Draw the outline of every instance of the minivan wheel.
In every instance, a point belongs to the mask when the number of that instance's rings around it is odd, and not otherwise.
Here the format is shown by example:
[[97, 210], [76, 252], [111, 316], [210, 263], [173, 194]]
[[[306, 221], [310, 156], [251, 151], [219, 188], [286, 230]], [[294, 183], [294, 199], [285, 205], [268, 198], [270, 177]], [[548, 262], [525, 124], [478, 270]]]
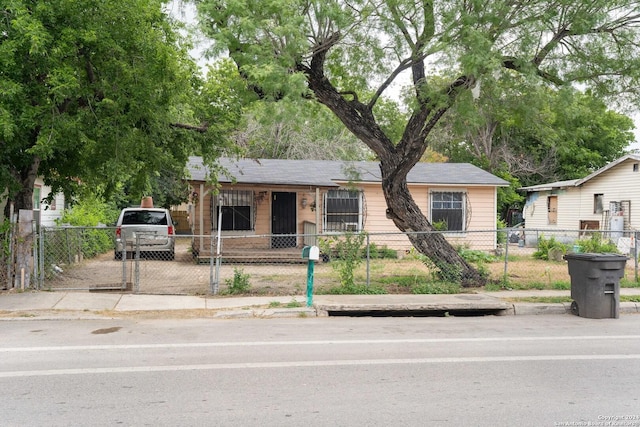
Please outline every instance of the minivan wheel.
[[114, 259], [117, 260], [122, 260], [122, 252], [114, 252]]

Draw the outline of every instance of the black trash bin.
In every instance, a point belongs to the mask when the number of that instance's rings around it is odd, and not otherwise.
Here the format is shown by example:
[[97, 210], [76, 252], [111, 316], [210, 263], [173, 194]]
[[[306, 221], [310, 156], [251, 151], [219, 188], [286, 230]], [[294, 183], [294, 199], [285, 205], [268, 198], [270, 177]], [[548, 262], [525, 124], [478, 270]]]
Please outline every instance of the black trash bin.
[[573, 313], [582, 317], [599, 319], [604, 318], [619, 318], [619, 300], [620, 290], [619, 281], [623, 276], [627, 258], [621, 255], [608, 253], [572, 253], [564, 256], [568, 263], [568, 268], [571, 279], [571, 297], [573, 301], [571, 307]]

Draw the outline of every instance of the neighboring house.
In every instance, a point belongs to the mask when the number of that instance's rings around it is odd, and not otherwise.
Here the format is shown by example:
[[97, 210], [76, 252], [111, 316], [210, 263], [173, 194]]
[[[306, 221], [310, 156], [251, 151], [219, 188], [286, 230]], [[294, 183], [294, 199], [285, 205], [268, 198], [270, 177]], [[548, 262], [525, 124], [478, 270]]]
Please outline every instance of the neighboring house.
[[[627, 154], [584, 178], [520, 188], [527, 193], [523, 214], [526, 229], [563, 230], [610, 230], [618, 232], [637, 229], [640, 224], [640, 154]], [[527, 244], [534, 244], [533, 234], [527, 234]], [[575, 233], [566, 233], [571, 236], [576, 237]]]
[[51, 194], [51, 188], [45, 185], [43, 179], [39, 177], [35, 181], [34, 185], [33, 202], [34, 218], [40, 226], [49, 227], [56, 226], [55, 220], [62, 218], [65, 206], [65, 198], [63, 193], [59, 193], [54, 196], [50, 203], [43, 200]]
[[[61, 218], [64, 211], [65, 203], [65, 198], [63, 193], [57, 193], [50, 203], [43, 201], [51, 194], [51, 188], [45, 185], [42, 177], [38, 177], [34, 183], [33, 196], [33, 209], [34, 213], [33, 217], [37, 224], [42, 226], [49, 227], [55, 226], [55, 220]], [[6, 197], [2, 197], [0, 201], [0, 220], [4, 220], [4, 210], [6, 203]]]
[[[386, 205], [381, 186], [379, 164], [374, 162], [353, 162], [310, 160], [243, 159], [236, 161], [221, 159], [221, 164], [232, 176], [218, 175], [219, 193], [214, 195], [212, 186], [208, 183], [210, 176], [200, 157], [191, 157], [188, 166], [190, 176], [188, 180], [192, 189], [192, 202], [189, 215], [192, 233], [199, 237], [194, 244], [194, 253], [209, 254], [211, 242], [205, 237], [218, 234], [218, 212], [222, 213], [220, 225], [223, 236], [266, 236], [262, 238], [228, 240], [227, 244], [252, 248], [298, 248], [306, 244], [315, 244], [315, 239], [298, 235], [308, 235], [366, 231], [371, 233], [371, 241], [398, 250], [406, 250], [412, 247], [406, 237], [390, 239], [374, 233], [399, 232], [392, 221], [386, 217]], [[464, 232], [472, 230], [496, 230], [497, 187], [509, 185], [506, 181], [470, 164], [432, 163], [418, 163], [408, 175], [408, 186], [415, 200], [431, 222], [447, 222], [450, 239], [474, 246], [474, 241], [468, 238]], [[485, 249], [495, 249], [495, 234], [490, 237], [484, 236], [480, 245]]]

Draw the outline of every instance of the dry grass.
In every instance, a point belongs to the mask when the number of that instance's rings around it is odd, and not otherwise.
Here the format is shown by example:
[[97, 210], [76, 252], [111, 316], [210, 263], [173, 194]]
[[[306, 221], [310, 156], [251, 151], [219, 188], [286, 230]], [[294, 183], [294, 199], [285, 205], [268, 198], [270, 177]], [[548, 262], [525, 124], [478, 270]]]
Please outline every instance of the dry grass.
[[[195, 263], [186, 252], [171, 262], [148, 260], [141, 261], [139, 270], [140, 286], [136, 291], [140, 293], [206, 295], [211, 293], [210, 280], [216, 273], [211, 266]], [[439, 285], [436, 275], [425, 264], [415, 257], [407, 257], [403, 259], [373, 259], [367, 264], [365, 260], [356, 270], [354, 276], [360, 291], [373, 291], [392, 293], [414, 293], [418, 287], [420, 292], [431, 292], [431, 284]], [[530, 256], [518, 256], [508, 260], [506, 274], [504, 260], [483, 263], [480, 268], [487, 273], [489, 280], [488, 290], [498, 290], [502, 288], [519, 289], [570, 289], [570, 279], [566, 262], [536, 260]], [[249, 295], [281, 296], [286, 295], [304, 295], [307, 288], [307, 263], [291, 264], [223, 264], [219, 271], [219, 292], [225, 295], [237, 269], [247, 275], [250, 285]], [[57, 290], [94, 287], [107, 285], [121, 286], [123, 278], [123, 262], [113, 260], [113, 253], [108, 253], [72, 266], [63, 266], [64, 272], [45, 281], [45, 288]], [[327, 263], [315, 263], [314, 293], [330, 293], [340, 286], [339, 264], [334, 261]], [[124, 275], [127, 282], [133, 283], [135, 277], [133, 260], [126, 260]], [[634, 262], [628, 261], [625, 277], [635, 285]], [[439, 287], [438, 292], [461, 291], [453, 287], [445, 288]]]

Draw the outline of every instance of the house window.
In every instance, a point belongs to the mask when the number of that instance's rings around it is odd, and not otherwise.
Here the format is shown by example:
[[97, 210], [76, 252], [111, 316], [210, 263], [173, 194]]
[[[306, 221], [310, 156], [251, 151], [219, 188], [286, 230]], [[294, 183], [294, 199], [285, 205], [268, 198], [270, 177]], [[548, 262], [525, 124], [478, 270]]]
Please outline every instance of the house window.
[[557, 224], [557, 205], [558, 203], [557, 196], [549, 196], [547, 199], [548, 220], [548, 224], [553, 225]]
[[431, 192], [431, 223], [441, 229], [455, 231], [464, 231], [466, 222], [465, 217], [465, 193], [461, 192]]
[[596, 214], [602, 214], [603, 210], [603, 201], [604, 197], [603, 194], [594, 194], [594, 208], [593, 213]]
[[357, 190], [351, 190], [339, 189], [337, 190], [329, 190], [325, 196], [324, 211], [324, 230], [328, 232], [340, 232], [349, 231], [358, 232], [362, 230], [363, 216], [363, 203], [362, 192]]
[[41, 200], [41, 188], [39, 187], [34, 187], [33, 194], [33, 210], [40, 210]]
[[639, 164], [638, 163], [634, 163], [633, 166], [633, 172], [638, 172], [639, 168]]
[[214, 219], [213, 228], [217, 228], [219, 211], [217, 203], [219, 202], [221, 206], [222, 222], [221, 226], [223, 231], [242, 231], [253, 230], [254, 223], [253, 218], [253, 191], [231, 190], [221, 190], [218, 196], [213, 196], [213, 211], [211, 217]]

